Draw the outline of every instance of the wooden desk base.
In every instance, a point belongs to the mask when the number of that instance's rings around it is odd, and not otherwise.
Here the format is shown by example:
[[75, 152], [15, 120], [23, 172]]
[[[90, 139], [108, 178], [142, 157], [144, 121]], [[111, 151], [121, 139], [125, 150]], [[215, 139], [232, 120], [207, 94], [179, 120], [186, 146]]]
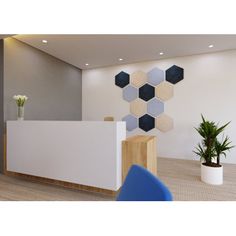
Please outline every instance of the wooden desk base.
[[107, 195], [112, 196], [116, 196], [116, 195], [118, 192], [110, 190], [100, 188], [89, 186], [72, 183], [63, 181], [57, 180], [41, 177], [24, 174], [13, 172], [5, 170], [4, 173], [7, 176], [13, 177], [17, 177], [34, 182], [40, 183], [53, 185], [65, 187], [65, 188], [79, 190], [98, 193]]

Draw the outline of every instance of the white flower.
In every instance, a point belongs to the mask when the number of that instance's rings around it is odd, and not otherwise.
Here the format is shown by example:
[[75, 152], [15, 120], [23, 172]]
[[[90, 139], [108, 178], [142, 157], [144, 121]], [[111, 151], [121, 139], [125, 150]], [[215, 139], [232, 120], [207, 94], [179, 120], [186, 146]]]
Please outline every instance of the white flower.
[[24, 95], [14, 95], [13, 98], [16, 102], [18, 106], [24, 106], [25, 101], [29, 100], [28, 99], [28, 97]]

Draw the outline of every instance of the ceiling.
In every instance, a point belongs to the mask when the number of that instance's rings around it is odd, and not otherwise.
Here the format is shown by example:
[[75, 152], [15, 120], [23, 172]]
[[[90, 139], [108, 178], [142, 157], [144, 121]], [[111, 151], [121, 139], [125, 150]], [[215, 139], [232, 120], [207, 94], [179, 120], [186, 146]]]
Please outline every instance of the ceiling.
[[5, 34], [4, 36], [4, 34], [0, 34], [0, 39], [3, 39], [9, 37], [14, 35], [9, 35]]
[[[100, 67], [138, 62], [152, 60], [157, 60], [167, 58], [206, 53], [227, 50], [236, 49], [236, 35], [16, 35], [12, 37], [39, 49], [60, 59], [82, 69], [88, 69]], [[48, 41], [46, 44], [42, 43], [44, 39]], [[212, 44], [215, 47], [209, 48], [208, 46]], [[165, 53], [162, 55], [158, 54], [161, 52]], [[119, 57], [124, 60], [119, 61]], [[89, 65], [85, 65], [87, 62]]]

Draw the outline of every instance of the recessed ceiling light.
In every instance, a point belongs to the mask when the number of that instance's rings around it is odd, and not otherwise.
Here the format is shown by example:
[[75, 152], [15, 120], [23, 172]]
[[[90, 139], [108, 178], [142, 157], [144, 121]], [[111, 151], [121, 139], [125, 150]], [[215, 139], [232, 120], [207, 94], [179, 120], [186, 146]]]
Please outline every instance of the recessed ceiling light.
[[49, 42], [46, 40], [42, 40], [42, 43], [47, 44]]
[[119, 61], [123, 61], [123, 59], [121, 58], [119, 58]]
[[87, 63], [84, 65], [88, 66], [90, 64]]
[[165, 53], [161, 52], [158, 54], [162, 55]]
[[211, 44], [212, 45], [207, 46], [210, 48], [213, 48], [215, 46]]

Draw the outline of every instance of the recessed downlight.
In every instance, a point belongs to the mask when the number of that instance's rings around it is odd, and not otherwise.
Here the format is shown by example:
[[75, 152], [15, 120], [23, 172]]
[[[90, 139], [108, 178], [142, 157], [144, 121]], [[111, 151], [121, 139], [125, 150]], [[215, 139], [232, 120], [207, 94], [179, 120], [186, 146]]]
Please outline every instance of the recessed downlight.
[[211, 44], [212, 45], [207, 46], [210, 48], [213, 48], [215, 46]]
[[163, 55], [164, 53], [165, 52], [160, 52], [159, 55]]
[[123, 59], [121, 58], [119, 58], [119, 61], [123, 61]]
[[42, 43], [47, 44], [48, 42], [48, 41], [44, 39], [43, 38]]
[[88, 62], [87, 64], [86, 62], [85, 66], [89, 66]]

